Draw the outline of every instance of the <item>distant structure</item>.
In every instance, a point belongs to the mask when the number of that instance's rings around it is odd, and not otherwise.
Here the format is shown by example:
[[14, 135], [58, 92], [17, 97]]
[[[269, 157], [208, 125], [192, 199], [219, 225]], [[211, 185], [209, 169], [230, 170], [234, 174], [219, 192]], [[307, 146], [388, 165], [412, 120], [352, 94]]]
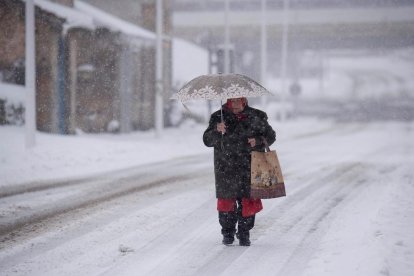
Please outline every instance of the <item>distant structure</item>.
[[[414, 1], [408, 0], [372, 0], [368, 1], [350, 0], [267, 0], [266, 4], [266, 21], [267, 27], [268, 71], [277, 76], [280, 71], [284, 8], [284, 2], [289, 2], [288, 19], [289, 28], [288, 41], [288, 59], [289, 69], [288, 73], [291, 79], [295, 79], [300, 65], [299, 58], [306, 51], [322, 53], [333, 50], [347, 49], [377, 52], [395, 48], [414, 47]], [[214, 49], [224, 41], [224, 0], [174, 0], [172, 21], [175, 36], [189, 40], [207, 49]], [[230, 41], [234, 50], [234, 66], [236, 71], [247, 74], [258, 79], [260, 71], [260, 48], [261, 4], [262, 0], [229, 0], [230, 12], [229, 17]]]

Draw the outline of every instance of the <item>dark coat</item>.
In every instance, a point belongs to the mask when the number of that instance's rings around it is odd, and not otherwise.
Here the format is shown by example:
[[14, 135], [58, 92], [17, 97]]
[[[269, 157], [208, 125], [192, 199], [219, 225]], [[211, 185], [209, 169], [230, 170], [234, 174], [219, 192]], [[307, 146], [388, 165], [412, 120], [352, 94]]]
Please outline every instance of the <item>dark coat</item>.
[[[265, 112], [246, 106], [241, 115], [245, 118], [239, 118], [223, 105], [223, 118], [226, 125], [226, 133], [223, 135], [216, 130], [217, 123], [221, 122], [220, 110], [213, 113], [211, 116], [208, 127], [204, 133], [203, 138], [204, 144], [209, 147], [214, 147], [214, 162], [216, 195], [217, 198], [250, 198], [250, 173], [251, 151], [265, 151], [265, 147], [262, 141], [261, 137], [265, 137], [270, 146], [275, 140], [277, 135], [267, 121], [267, 116]], [[256, 145], [253, 149], [248, 142], [248, 138], [256, 138]]]

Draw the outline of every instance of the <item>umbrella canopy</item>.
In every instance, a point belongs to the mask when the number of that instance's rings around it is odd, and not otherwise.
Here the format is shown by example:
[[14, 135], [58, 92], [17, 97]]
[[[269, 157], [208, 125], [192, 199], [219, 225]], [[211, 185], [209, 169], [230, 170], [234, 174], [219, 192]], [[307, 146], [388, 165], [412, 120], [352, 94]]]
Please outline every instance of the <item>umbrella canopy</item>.
[[257, 97], [267, 95], [271, 95], [269, 91], [252, 79], [244, 75], [238, 74], [210, 74], [208, 75], [202, 75], [193, 79], [183, 86], [177, 93], [173, 95], [172, 99], [179, 99], [183, 102], [200, 99], [209, 100], [225, 100], [230, 98], [249, 97]]

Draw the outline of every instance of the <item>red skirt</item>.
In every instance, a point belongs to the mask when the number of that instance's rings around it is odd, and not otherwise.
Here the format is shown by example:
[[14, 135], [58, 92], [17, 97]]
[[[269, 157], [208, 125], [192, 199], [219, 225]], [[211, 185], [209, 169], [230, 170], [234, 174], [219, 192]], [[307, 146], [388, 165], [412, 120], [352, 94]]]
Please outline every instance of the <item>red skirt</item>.
[[[247, 217], [252, 216], [259, 212], [263, 209], [263, 205], [262, 204], [261, 199], [242, 198], [242, 215], [243, 217]], [[235, 210], [234, 211], [236, 204], [236, 199], [220, 199], [220, 197], [217, 201], [217, 210], [221, 212], [234, 212]]]

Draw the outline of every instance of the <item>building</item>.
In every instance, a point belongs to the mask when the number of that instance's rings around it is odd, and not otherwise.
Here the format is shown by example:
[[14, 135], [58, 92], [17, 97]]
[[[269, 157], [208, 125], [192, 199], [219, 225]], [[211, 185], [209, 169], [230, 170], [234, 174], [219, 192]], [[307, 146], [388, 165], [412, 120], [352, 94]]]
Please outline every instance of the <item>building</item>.
[[[78, 130], [86, 132], [119, 131], [125, 132], [137, 129], [148, 129], [154, 127], [155, 85], [155, 34], [134, 24], [126, 22], [85, 3], [71, 0], [59, 0], [53, 1], [35, 0], [36, 42], [36, 110], [38, 130], [55, 133], [74, 133]], [[0, 2], [0, 27], [5, 31], [0, 32], [0, 69], [4, 81], [20, 84], [24, 84], [24, 26], [24, 1], [5, 0]], [[171, 84], [171, 68], [170, 55], [171, 49], [169, 41], [165, 39], [164, 48], [164, 86], [167, 92]], [[144, 8], [148, 24], [156, 21], [151, 16], [151, 5], [146, 4]]]

